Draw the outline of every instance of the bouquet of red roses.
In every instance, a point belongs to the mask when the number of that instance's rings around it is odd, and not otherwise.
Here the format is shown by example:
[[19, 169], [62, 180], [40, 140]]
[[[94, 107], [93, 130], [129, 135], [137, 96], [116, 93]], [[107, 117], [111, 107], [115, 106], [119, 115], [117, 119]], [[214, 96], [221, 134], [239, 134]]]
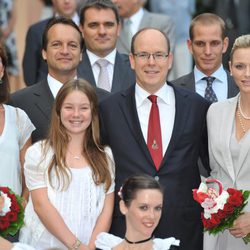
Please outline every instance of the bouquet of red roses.
[[[202, 220], [204, 228], [204, 230], [211, 234], [217, 235], [216, 234], [225, 230], [233, 226], [234, 220], [238, 218], [242, 213], [243, 208], [246, 206], [250, 191], [246, 191], [238, 190], [231, 188], [226, 189], [228, 190], [223, 190], [222, 184], [218, 180], [214, 179], [207, 179], [205, 183], [201, 183], [198, 189], [193, 189], [193, 196], [194, 200], [198, 202], [202, 206], [204, 210], [201, 215]], [[218, 183], [219, 190], [212, 188], [207, 186], [206, 183]], [[246, 244], [250, 241], [250, 234], [249, 234], [242, 238]]]
[[14, 194], [14, 193], [10, 188], [6, 187], [0, 187], [0, 234], [2, 237], [6, 237], [9, 233], [11, 236], [14, 236], [24, 223], [24, 209], [22, 205], [22, 198], [18, 195]]

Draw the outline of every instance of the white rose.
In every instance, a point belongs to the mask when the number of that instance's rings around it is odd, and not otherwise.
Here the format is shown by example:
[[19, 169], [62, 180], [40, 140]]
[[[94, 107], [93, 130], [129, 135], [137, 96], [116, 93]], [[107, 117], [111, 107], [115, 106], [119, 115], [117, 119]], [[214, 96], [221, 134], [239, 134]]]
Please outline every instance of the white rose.
[[7, 212], [8, 213], [10, 211], [11, 203], [11, 199], [7, 196], [8, 195], [0, 191], [0, 196], [4, 199], [3, 206], [0, 211], [0, 216], [5, 216]]

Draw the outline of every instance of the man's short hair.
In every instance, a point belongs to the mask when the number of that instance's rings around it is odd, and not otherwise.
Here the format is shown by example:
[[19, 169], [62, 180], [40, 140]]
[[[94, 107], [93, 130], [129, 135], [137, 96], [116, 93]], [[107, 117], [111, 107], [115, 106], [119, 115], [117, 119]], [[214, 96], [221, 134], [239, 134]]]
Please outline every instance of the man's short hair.
[[48, 32], [54, 25], [59, 24], [67, 25], [73, 27], [79, 33], [80, 39], [80, 46], [82, 51], [84, 44], [81, 32], [79, 28], [71, 19], [63, 17], [53, 17], [55, 18], [51, 18], [48, 22], [43, 33], [42, 40], [42, 49], [46, 51], [47, 50], [48, 40]]
[[116, 20], [118, 24], [120, 23], [120, 19], [117, 7], [116, 6], [111, 0], [88, 0], [83, 6], [81, 10], [80, 11], [80, 24], [83, 25], [85, 20], [85, 14], [88, 9], [93, 8], [100, 10], [105, 9], [110, 9], [114, 12]]
[[202, 25], [206, 26], [213, 25], [219, 25], [221, 30], [222, 39], [224, 39], [226, 36], [226, 32], [225, 23], [222, 18], [221, 19], [218, 15], [211, 13], [203, 13], [192, 19], [189, 29], [189, 34], [190, 40], [192, 40], [193, 42], [194, 36], [194, 27], [199, 24]]

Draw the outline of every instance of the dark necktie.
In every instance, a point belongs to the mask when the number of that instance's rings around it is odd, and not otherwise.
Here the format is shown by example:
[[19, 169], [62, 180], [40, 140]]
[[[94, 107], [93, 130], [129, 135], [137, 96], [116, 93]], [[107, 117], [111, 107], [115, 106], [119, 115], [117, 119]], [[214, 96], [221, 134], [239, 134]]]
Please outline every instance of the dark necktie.
[[205, 99], [206, 99], [211, 102], [214, 103], [212, 102], [217, 102], [218, 100], [216, 95], [212, 87], [213, 82], [215, 79], [215, 77], [214, 77], [208, 76], [210, 77], [203, 77], [202, 80], [205, 80], [207, 82], [207, 86], [205, 90], [205, 97], [204, 95]]
[[158, 170], [160, 166], [162, 159], [163, 156], [162, 151], [162, 146], [161, 129], [160, 122], [159, 111], [157, 103], [157, 96], [153, 95], [148, 96], [148, 98], [152, 103], [151, 109], [150, 112], [148, 126], [148, 130], [147, 145], [156, 168]]

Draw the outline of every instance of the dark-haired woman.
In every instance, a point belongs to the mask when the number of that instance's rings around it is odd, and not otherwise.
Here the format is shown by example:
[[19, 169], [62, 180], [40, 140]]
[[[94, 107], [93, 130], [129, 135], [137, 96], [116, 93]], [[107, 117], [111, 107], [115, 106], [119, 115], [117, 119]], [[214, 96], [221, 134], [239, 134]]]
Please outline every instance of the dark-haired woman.
[[153, 235], [153, 231], [157, 226], [161, 217], [163, 202], [163, 191], [159, 183], [152, 177], [145, 175], [138, 175], [129, 178], [125, 181], [123, 186], [120, 190], [119, 195], [121, 199], [119, 204], [121, 213], [125, 215], [126, 223], [126, 231], [124, 239], [122, 239], [111, 234], [105, 233], [99, 234], [96, 241], [96, 246], [98, 249], [109, 250], [141, 249], [146, 250], [166, 250], [171, 249], [171, 245], [179, 246], [179, 241], [172, 237], [164, 239], [154, 238]]

